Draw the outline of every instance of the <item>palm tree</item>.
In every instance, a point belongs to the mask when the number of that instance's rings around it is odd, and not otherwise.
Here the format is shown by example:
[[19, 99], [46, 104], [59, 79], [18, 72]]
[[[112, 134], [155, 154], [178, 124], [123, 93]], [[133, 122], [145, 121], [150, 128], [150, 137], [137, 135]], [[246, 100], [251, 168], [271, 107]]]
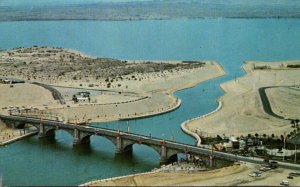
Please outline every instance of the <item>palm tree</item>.
[[281, 140], [284, 141], [284, 136], [282, 135], [280, 135]]
[[294, 119], [291, 119], [290, 125], [291, 124], [292, 124], [292, 128], [295, 128], [295, 123]]
[[265, 139], [267, 135], [264, 133], [263, 136], [264, 140]]

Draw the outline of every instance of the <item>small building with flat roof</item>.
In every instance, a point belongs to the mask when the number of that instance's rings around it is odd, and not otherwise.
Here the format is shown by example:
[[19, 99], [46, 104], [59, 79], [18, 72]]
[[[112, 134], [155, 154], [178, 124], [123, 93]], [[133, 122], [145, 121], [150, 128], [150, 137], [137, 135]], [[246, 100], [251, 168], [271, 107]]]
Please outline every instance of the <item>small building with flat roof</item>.
[[82, 92], [78, 92], [78, 95], [80, 95], [84, 97], [90, 97], [90, 92], [84, 91]]
[[89, 102], [90, 99], [87, 97], [83, 97], [79, 95], [76, 95], [74, 99], [73, 97], [74, 102], [79, 103], [85, 103]]

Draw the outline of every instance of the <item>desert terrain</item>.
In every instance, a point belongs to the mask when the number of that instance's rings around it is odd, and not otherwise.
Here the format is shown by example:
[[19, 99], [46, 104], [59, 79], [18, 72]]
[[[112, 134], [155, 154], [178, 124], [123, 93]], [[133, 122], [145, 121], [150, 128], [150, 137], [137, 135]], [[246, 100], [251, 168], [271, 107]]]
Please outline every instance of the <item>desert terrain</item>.
[[[177, 90], [193, 86], [203, 81], [220, 76], [224, 75], [224, 71], [219, 65], [214, 62], [206, 61], [171, 61], [133, 61], [104, 58], [95, 58], [70, 49], [43, 47], [34, 46], [30, 48], [18, 48], [6, 51], [0, 51], [0, 75], [3, 79], [8, 78], [27, 81], [25, 84], [14, 84], [13, 87], [3, 84], [1, 86], [1, 110], [5, 113], [10, 106], [36, 108], [35, 112], [41, 115], [41, 113], [63, 117], [65, 121], [80, 120], [107, 121], [148, 116], [170, 111], [180, 106], [180, 99], [174, 97], [173, 92]], [[66, 104], [62, 105], [58, 101], [53, 99], [50, 91], [38, 85], [32, 85], [36, 82], [41, 83], [47, 86], [55, 89], [60, 93]], [[91, 93], [89, 102], [74, 103], [71, 97], [81, 91], [87, 91]]]
[[271, 104], [271, 106], [273, 110], [276, 114], [279, 114], [287, 118], [295, 119], [299, 118], [300, 114], [300, 89], [297, 85], [293, 87], [276, 87], [267, 89], [266, 91]]

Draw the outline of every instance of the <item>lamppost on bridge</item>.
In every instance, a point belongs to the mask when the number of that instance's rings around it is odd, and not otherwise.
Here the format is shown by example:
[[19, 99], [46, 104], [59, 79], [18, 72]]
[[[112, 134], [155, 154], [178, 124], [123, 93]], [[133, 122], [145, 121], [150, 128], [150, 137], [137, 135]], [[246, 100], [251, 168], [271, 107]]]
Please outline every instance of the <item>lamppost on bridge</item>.
[[85, 125], [87, 125], [88, 121], [87, 120], [87, 115], [85, 113], [84, 116]]
[[118, 131], [120, 131], [119, 119], [118, 121], [117, 119], [116, 123]]
[[171, 142], [172, 140], [174, 142], [175, 137], [174, 136], [174, 130], [172, 130]]
[[162, 133], [162, 144], [165, 144], [164, 135], [164, 133]]
[[120, 137], [120, 129], [118, 121], [116, 123], [117, 127], [118, 137]]
[[129, 121], [127, 119], [127, 133], [129, 133], [130, 132]]

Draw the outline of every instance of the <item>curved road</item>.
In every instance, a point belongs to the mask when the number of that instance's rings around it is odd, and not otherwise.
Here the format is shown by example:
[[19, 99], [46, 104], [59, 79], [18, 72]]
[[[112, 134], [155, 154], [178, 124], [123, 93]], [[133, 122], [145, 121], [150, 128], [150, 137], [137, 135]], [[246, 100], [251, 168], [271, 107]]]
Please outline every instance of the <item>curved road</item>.
[[265, 91], [266, 89], [271, 88], [280, 87], [278, 86], [272, 86], [268, 87], [262, 87], [258, 89], [259, 93], [263, 106], [264, 111], [268, 114], [274, 117], [281, 119], [285, 119], [285, 117], [279, 115], [273, 112], [272, 108], [267, 95]]
[[293, 120], [294, 119], [287, 118], [279, 115], [273, 112], [270, 102], [267, 95], [265, 91], [266, 89], [273, 88], [283, 87], [290, 88], [294, 86], [269, 86], [267, 87], [262, 87], [258, 89], [259, 93], [262, 103], [264, 111], [268, 114], [279, 119], [289, 120]]

